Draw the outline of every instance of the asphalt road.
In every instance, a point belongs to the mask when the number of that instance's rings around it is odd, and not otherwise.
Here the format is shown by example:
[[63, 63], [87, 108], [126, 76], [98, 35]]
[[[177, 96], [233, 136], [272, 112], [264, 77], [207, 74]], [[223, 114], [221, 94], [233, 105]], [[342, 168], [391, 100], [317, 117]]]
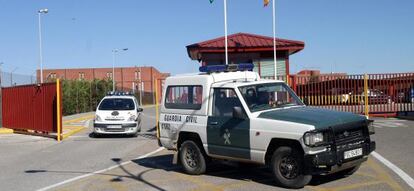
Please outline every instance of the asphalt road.
[[[226, 162], [215, 162], [204, 176], [190, 176], [182, 173], [180, 167], [171, 164], [173, 152], [159, 149], [154, 136], [155, 115], [154, 108], [149, 108], [144, 111], [143, 134], [135, 138], [116, 136], [101, 138], [89, 138], [90, 127], [60, 143], [50, 139], [23, 135], [0, 135], [0, 190], [36, 190], [44, 188], [50, 188], [50, 190], [285, 190], [274, 185], [270, 171], [263, 167]], [[411, 189], [399, 176], [374, 157], [370, 157], [357, 173], [349, 177], [332, 176], [316, 177], [302, 190], [407, 190]], [[377, 128], [376, 139], [378, 147], [376, 152], [387, 159], [400, 168], [410, 176], [414, 178], [414, 167], [412, 163], [414, 156], [414, 121], [409, 121], [393, 119], [377, 119], [375, 124]], [[139, 157], [152, 152], [149, 156]]]

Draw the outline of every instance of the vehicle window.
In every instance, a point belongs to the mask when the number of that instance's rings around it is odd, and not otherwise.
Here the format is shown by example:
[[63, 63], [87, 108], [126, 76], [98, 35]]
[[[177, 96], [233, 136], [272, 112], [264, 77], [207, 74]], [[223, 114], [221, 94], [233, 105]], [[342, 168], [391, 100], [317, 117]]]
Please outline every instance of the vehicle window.
[[258, 111], [275, 108], [279, 108], [298, 105], [304, 105], [300, 100], [295, 94], [286, 84], [282, 83], [267, 83], [265, 84], [260, 84], [238, 87], [245, 101], [249, 108], [253, 112]]
[[228, 117], [232, 117], [233, 107], [239, 106], [237, 107], [242, 107], [241, 103], [234, 90], [235, 89], [221, 88], [216, 88], [214, 89], [213, 110], [212, 115], [215, 116]]
[[103, 100], [102, 100], [101, 104], [100, 104], [98, 109], [101, 110], [135, 110], [135, 105], [133, 100], [132, 99], [122, 98], [107, 98]]
[[169, 86], [167, 89], [166, 93], [165, 102], [165, 107], [171, 109], [186, 109], [197, 110], [201, 109], [202, 103], [202, 86]]

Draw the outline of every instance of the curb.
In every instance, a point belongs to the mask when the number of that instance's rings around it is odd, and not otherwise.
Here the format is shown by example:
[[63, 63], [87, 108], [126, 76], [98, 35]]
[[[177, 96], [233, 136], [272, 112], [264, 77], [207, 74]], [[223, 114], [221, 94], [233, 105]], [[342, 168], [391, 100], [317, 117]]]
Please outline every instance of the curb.
[[0, 134], [13, 134], [14, 132], [14, 130], [12, 129], [10, 129], [2, 127], [1, 129], [0, 127]]
[[62, 140], [63, 140], [74, 134], [75, 134], [87, 128], [84, 127], [82, 126], [76, 128], [72, 128], [74, 129], [66, 133], [61, 135]]

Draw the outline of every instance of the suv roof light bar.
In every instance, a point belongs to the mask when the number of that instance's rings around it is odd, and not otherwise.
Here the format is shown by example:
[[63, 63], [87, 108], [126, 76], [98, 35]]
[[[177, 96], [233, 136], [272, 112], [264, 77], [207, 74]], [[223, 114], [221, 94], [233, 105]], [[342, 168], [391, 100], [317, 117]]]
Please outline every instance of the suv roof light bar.
[[254, 67], [254, 64], [250, 63], [241, 63], [239, 64], [221, 65], [215, 65], [203, 66], [199, 67], [199, 71], [202, 72], [208, 73], [221, 72], [225, 72], [244, 71], [252, 71]]

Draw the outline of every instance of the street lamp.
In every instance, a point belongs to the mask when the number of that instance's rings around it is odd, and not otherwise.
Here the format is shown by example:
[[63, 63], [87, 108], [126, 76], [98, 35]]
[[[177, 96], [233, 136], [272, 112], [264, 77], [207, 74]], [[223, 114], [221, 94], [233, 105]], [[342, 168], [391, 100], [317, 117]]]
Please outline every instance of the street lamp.
[[129, 48], [125, 48], [121, 49], [114, 49], [112, 50], [113, 56], [112, 71], [112, 79], [113, 85], [112, 83], [113, 87], [113, 92], [115, 92], [115, 68], [114, 70], [115, 66], [115, 61], [116, 53], [122, 51], [127, 51], [128, 49]]
[[40, 70], [40, 83], [43, 83], [43, 66], [42, 49], [42, 43], [41, 26], [41, 14], [46, 14], [48, 13], [48, 9], [44, 8], [46, 9], [40, 9], [38, 12], [38, 17], [39, 33], [39, 54]]

